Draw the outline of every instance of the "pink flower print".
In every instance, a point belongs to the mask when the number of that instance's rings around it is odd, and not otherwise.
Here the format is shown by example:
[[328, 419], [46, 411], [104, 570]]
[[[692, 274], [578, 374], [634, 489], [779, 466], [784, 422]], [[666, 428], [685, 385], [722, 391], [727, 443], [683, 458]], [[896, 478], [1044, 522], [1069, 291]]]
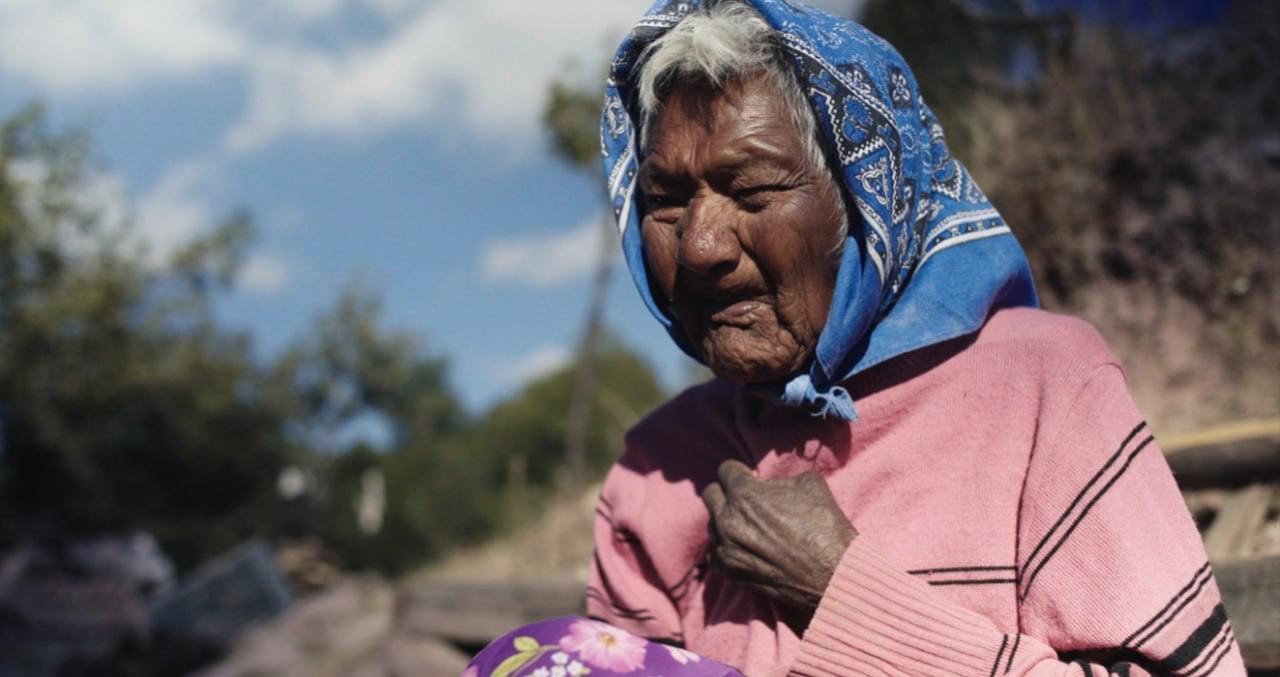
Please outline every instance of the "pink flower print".
[[666, 648], [673, 659], [682, 665], [686, 665], [690, 662], [699, 662], [701, 658], [698, 654], [682, 648], [667, 645]]
[[560, 647], [566, 650], [578, 653], [587, 664], [610, 671], [625, 673], [634, 671], [643, 666], [647, 641], [606, 623], [588, 620], [580, 620], [573, 623], [569, 629], [570, 634], [562, 638], [559, 643]]

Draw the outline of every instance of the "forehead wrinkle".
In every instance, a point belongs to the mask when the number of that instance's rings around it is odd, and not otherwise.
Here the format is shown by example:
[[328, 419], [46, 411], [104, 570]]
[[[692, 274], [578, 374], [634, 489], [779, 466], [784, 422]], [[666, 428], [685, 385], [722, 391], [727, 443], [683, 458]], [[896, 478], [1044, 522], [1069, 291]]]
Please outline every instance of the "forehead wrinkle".
[[749, 165], [764, 162], [780, 168], [790, 168], [797, 163], [793, 153], [789, 153], [783, 144], [772, 142], [768, 136], [757, 133], [746, 133], [720, 147], [717, 155], [722, 159], [714, 164], [723, 169], [745, 169]]
[[752, 106], [745, 111], [734, 110], [731, 102], [722, 99], [710, 119], [694, 120], [683, 118], [684, 123], [668, 131], [659, 125], [650, 150], [640, 169], [642, 179], [677, 178], [688, 174], [689, 166], [701, 166], [705, 173], [739, 173], [761, 163], [773, 168], [792, 170], [801, 162], [797, 148], [789, 148], [799, 133], [789, 119], [774, 110], [764, 113], [761, 106]]

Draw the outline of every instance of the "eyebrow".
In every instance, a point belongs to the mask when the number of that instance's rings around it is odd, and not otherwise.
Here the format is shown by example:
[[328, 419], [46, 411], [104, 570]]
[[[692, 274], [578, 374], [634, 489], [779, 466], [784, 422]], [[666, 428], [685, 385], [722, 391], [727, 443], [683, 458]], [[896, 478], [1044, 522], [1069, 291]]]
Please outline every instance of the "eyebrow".
[[[750, 138], [745, 142], [740, 142], [719, 153], [722, 157], [721, 161], [714, 163], [708, 170], [707, 174], [740, 174], [745, 166], [763, 161], [770, 165], [765, 169], [790, 170], [795, 164], [795, 158], [780, 152], [768, 145], [752, 143]], [[659, 164], [655, 164], [655, 158], [651, 156], [640, 165], [640, 182], [652, 181], [662, 183], [680, 182], [688, 179], [687, 175], [677, 172], [668, 171]]]

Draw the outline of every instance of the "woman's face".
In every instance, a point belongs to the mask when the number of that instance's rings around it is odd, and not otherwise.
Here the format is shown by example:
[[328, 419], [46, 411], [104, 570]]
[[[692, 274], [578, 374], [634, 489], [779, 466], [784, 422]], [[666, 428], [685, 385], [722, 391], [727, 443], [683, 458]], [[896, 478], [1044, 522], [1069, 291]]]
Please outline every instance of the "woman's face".
[[675, 315], [704, 362], [720, 377], [742, 382], [761, 382], [800, 372], [813, 353], [832, 300], [843, 214], [838, 191], [827, 169], [811, 166], [782, 94], [764, 77], [749, 77], [719, 90], [696, 84], [677, 86], [667, 97], [651, 127], [651, 140], [640, 178], [645, 210], [642, 232], [646, 260], [654, 286], [669, 313]]

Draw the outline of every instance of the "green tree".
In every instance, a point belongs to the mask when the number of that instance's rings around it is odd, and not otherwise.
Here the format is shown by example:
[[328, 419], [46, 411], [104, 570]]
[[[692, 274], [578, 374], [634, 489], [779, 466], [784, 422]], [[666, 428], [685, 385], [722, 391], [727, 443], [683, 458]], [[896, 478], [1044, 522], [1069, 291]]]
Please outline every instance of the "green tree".
[[462, 410], [446, 384], [446, 360], [423, 356], [419, 339], [412, 333], [383, 326], [381, 304], [376, 294], [358, 284], [351, 284], [341, 292], [331, 308], [320, 314], [302, 338], [287, 349], [273, 367], [273, 393], [280, 407], [288, 412], [293, 431], [315, 449], [331, 448], [339, 441], [341, 432], [359, 418], [372, 415], [389, 426], [395, 444], [409, 436], [438, 438], [458, 432], [464, 422]]
[[[446, 360], [426, 355], [416, 335], [386, 326], [378, 297], [361, 285], [352, 285], [339, 294], [332, 307], [320, 314], [299, 341], [285, 351], [272, 369], [273, 397], [288, 418], [290, 435], [314, 453], [299, 459], [316, 483], [291, 506], [290, 532], [318, 536], [337, 552], [347, 566], [396, 573], [438, 555], [471, 533], [487, 534], [494, 517], [485, 507], [497, 501], [477, 479], [483, 470], [457, 449], [459, 436], [467, 430], [468, 421], [448, 385]], [[375, 529], [360, 526], [356, 511], [370, 473], [377, 473], [382, 483], [381, 514]], [[383, 448], [374, 450], [365, 441], [351, 439], [352, 429], [361, 425], [379, 427], [386, 432]]]
[[[514, 397], [498, 405], [479, 421], [473, 434], [472, 445], [479, 453], [500, 454], [489, 464], [492, 484], [543, 489], [554, 488], [567, 470], [563, 454], [563, 445], [569, 420], [566, 414], [574, 389], [575, 373], [573, 367], [567, 367], [531, 383]], [[624, 431], [662, 400], [664, 394], [648, 365], [626, 347], [606, 336], [596, 360], [596, 385], [589, 408], [585, 452], [586, 469], [589, 476], [599, 477], [618, 456]]]
[[[322, 510], [323, 535], [349, 566], [397, 573], [439, 556], [458, 545], [474, 543], [527, 522], [562, 487], [568, 470], [563, 452], [576, 371], [569, 366], [533, 382], [508, 399], [446, 436], [410, 431], [391, 449], [375, 454], [361, 447], [325, 460], [328, 495]], [[597, 479], [616, 458], [624, 430], [664, 398], [651, 369], [633, 353], [614, 341], [607, 341], [596, 361], [598, 381], [587, 413], [586, 476]], [[354, 510], [365, 474], [375, 468], [385, 481], [385, 515], [378, 533], [363, 533], [357, 528]]]
[[85, 133], [51, 133], [40, 107], [29, 107], [0, 124], [0, 413], [4, 425], [0, 460], [0, 528], [9, 538], [34, 528], [52, 528], [59, 532], [149, 529], [181, 565], [189, 565], [256, 530], [261, 507], [272, 503], [274, 482], [287, 454], [279, 415], [264, 403], [264, 384], [250, 358], [246, 338], [217, 328], [210, 308], [215, 293], [229, 285], [253, 231], [246, 215], [237, 215], [161, 263], [147, 263], [129, 245], [128, 229], [108, 222], [103, 205], [89, 201], [90, 143]]

